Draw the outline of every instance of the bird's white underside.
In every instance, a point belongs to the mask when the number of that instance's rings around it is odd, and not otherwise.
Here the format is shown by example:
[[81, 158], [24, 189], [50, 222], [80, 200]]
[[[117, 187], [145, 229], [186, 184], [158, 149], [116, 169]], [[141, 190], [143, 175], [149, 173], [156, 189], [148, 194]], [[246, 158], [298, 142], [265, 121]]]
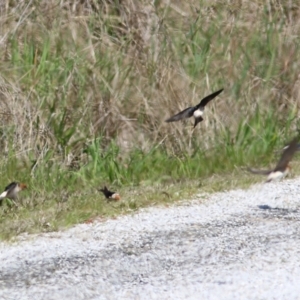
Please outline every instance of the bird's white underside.
[[0, 199], [2, 199], [6, 197], [7, 193], [7, 191], [5, 191], [0, 195]]
[[284, 171], [286, 172], [277, 171], [275, 172], [271, 172], [268, 177], [267, 179], [268, 181], [275, 180], [279, 180], [283, 178], [288, 174], [288, 170]]
[[17, 195], [19, 191], [20, 193], [21, 189], [19, 185], [17, 185], [8, 190], [3, 192], [4, 193], [0, 194], [0, 199], [2, 199], [6, 197], [13, 199], [14, 199], [18, 196]]
[[199, 117], [203, 115], [203, 111], [202, 111], [199, 109], [195, 111], [194, 112], [193, 114], [195, 118]]

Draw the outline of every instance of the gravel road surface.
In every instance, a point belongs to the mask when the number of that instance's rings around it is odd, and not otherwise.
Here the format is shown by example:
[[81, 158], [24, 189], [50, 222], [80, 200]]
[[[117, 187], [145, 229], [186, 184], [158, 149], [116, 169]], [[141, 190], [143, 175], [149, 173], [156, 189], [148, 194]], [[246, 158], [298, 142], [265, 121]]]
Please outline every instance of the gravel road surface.
[[28, 236], [13, 244], [0, 243], [0, 299], [219, 299], [300, 299], [300, 197], [299, 190], [300, 178], [277, 183], [263, 184], [256, 185], [247, 190], [236, 190], [209, 195], [198, 195], [194, 200], [167, 208], [150, 208], [130, 216], [122, 216], [115, 220], [78, 225], [68, 231]]

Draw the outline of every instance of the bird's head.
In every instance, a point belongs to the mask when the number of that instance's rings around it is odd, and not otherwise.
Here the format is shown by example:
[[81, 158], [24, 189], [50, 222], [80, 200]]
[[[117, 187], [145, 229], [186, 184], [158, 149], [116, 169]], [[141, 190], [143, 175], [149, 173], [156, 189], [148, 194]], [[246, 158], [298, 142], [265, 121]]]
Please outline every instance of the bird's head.
[[27, 185], [23, 183], [20, 183], [19, 186], [21, 190], [27, 189]]
[[119, 194], [118, 193], [114, 193], [111, 197], [113, 199], [117, 201], [119, 201], [121, 198]]

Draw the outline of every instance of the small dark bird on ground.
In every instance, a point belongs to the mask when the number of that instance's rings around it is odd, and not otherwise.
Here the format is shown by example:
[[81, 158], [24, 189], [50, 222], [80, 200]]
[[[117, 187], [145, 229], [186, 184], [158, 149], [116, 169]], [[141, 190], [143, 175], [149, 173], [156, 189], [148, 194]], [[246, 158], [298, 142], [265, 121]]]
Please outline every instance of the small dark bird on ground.
[[200, 103], [197, 105], [193, 107], [186, 108], [186, 109], [173, 116], [166, 120], [164, 121], [167, 122], [172, 122], [177, 121], [188, 118], [194, 116], [195, 120], [194, 127], [195, 128], [197, 124], [203, 120], [202, 115], [203, 117], [204, 110], [206, 105], [223, 91], [223, 89], [220, 90], [202, 99]]
[[12, 200], [16, 200], [18, 197], [18, 193], [23, 190], [27, 188], [26, 184], [23, 183], [13, 182], [6, 186], [4, 192], [0, 194], [0, 205], [2, 204], [2, 200], [5, 198], [8, 198]]
[[278, 163], [275, 168], [276, 169], [270, 170], [256, 170], [249, 168], [248, 167], [248, 171], [255, 174], [259, 174], [268, 175], [266, 183], [275, 180], [279, 180], [285, 177], [289, 172], [291, 168], [289, 164], [289, 163], [293, 157], [298, 148], [298, 141], [299, 137], [297, 135], [297, 137], [293, 139], [285, 149]]
[[114, 200], [117, 201], [121, 199], [119, 194], [115, 192], [109, 191], [105, 185], [103, 189], [99, 189], [99, 191], [100, 191], [105, 195], [106, 199], [110, 200]]

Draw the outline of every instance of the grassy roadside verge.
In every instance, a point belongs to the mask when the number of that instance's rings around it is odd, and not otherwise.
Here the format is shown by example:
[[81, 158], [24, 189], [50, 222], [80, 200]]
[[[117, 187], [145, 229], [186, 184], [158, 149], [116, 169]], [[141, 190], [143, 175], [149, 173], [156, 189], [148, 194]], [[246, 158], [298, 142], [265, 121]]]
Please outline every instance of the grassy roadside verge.
[[[0, 79], [0, 152], [2, 159], [0, 163], [1, 189], [14, 180], [26, 182], [30, 188], [22, 194], [22, 205], [17, 209], [10, 209], [5, 205], [0, 208], [0, 237], [5, 239], [21, 233], [55, 230], [88, 220], [97, 216], [110, 217], [155, 204], [166, 204], [192, 195], [199, 190], [208, 192], [242, 186], [261, 179], [244, 173], [241, 168], [247, 165], [268, 166], [276, 161], [274, 151], [279, 149], [294, 136], [299, 126], [298, 116], [300, 83], [298, 79], [299, 43], [299, 6], [290, 3], [280, 4], [271, 2], [267, 5], [259, 1], [246, 2], [192, 1], [166, 3], [162, 1], [121, 1], [46, 1], [12, 2], [1, 8]], [[206, 95], [222, 87], [225, 91], [207, 107], [204, 121], [192, 131], [192, 120], [168, 124], [163, 120], [182, 109], [196, 103]], [[120, 192], [124, 200], [117, 204], [107, 204], [96, 189], [105, 184]]]
[[[265, 177], [252, 175], [245, 171], [242, 166], [233, 165], [229, 163], [227, 168], [215, 170], [215, 168], [204, 170], [190, 165], [201, 163], [205, 169], [208, 166], [204, 157], [201, 162], [199, 158], [194, 160], [184, 159], [179, 162], [177, 158], [173, 168], [179, 173], [175, 175], [160, 171], [161, 167], [171, 171], [170, 164], [159, 162], [159, 170], [152, 169], [152, 173], [148, 171], [149, 165], [155, 166], [155, 163], [136, 165], [139, 170], [132, 170], [133, 174], [140, 174], [142, 179], [136, 184], [129, 184], [130, 180], [124, 184], [110, 183], [107, 173], [102, 173], [103, 176], [88, 178], [81, 176], [80, 172], [59, 171], [49, 176], [45, 185], [44, 176], [28, 177], [30, 181], [29, 189], [22, 193], [20, 202], [18, 207], [10, 207], [4, 204], [0, 209], [1, 229], [0, 238], [6, 240], [25, 232], [32, 233], [55, 231], [67, 228], [78, 223], [89, 223], [96, 222], [135, 212], [142, 208], [157, 206], [167, 207], [172, 204], [176, 204], [179, 200], [197, 199], [205, 201], [207, 197], [202, 195], [237, 188], [246, 188], [255, 183], [264, 182]], [[104, 197], [97, 189], [108, 183], [112, 190], [117, 190], [121, 195], [122, 199], [118, 202], [107, 202]], [[280, 153], [274, 153], [267, 158], [270, 163], [256, 166], [262, 168], [273, 167]], [[293, 162], [293, 176], [300, 173], [300, 162], [296, 158]], [[111, 174], [120, 174], [115, 178], [124, 179], [124, 173], [118, 173], [119, 169], [114, 169]], [[143, 173], [153, 175], [147, 179], [143, 178]], [[143, 166], [147, 170], [140, 170]], [[266, 161], [263, 156], [261, 161]], [[215, 162], [211, 162], [214, 167]]]

